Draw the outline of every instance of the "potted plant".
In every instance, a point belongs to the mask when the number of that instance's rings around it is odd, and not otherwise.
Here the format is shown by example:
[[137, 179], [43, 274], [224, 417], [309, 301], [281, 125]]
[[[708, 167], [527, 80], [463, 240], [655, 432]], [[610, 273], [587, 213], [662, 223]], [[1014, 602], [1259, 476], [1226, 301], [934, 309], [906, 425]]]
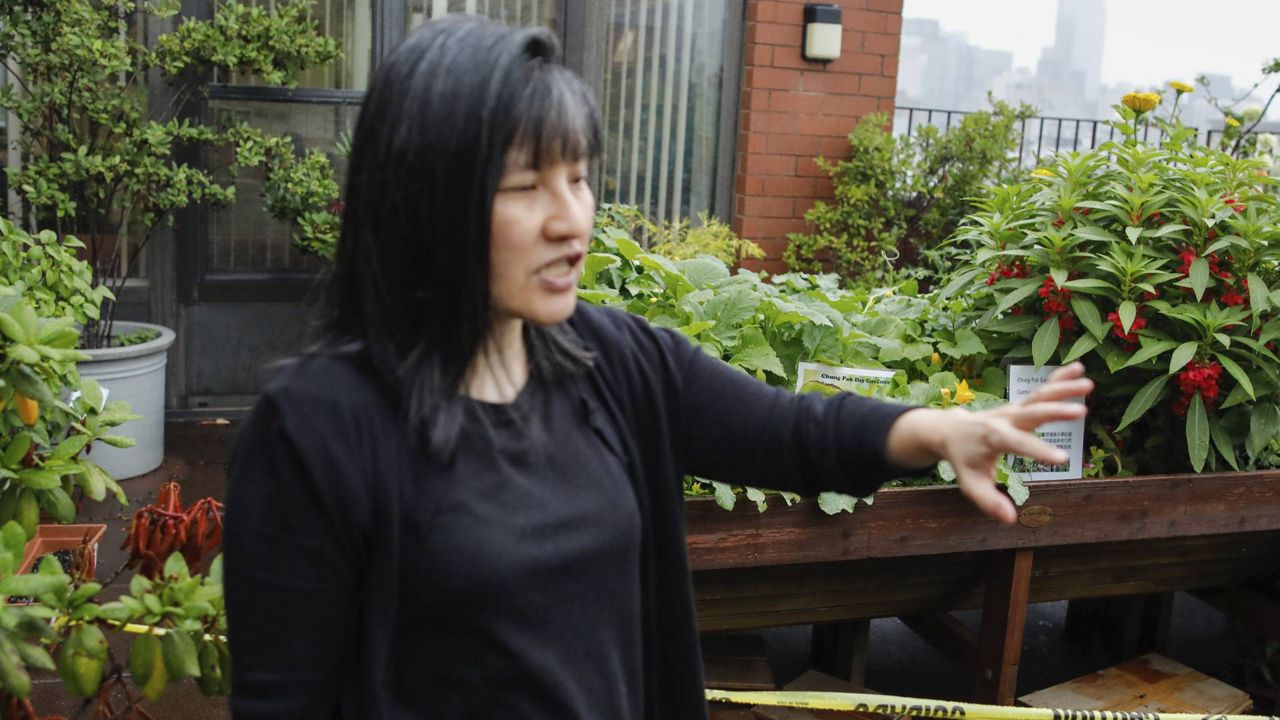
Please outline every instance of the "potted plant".
[[[165, 356], [176, 334], [158, 326], [114, 322], [117, 297], [156, 231], [173, 220], [174, 211], [197, 203], [224, 204], [234, 200], [234, 188], [194, 161], [205, 148], [231, 148], [232, 171], [263, 166], [268, 174], [263, 198], [274, 215], [298, 224], [300, 244], [327, 246], [338, 224], [330, 206], [338, 198], [331, 167], [323, 153], [297, 154], [291, 138], [271, 135], [231, 119], [207, 125], [190, 119], [192, 104], [199, 101], [202, 84], [213, 70], [251, 74], [270, 84], [293, 85], [301, 71], [339, 56], [335, 41], [320, 36], [306, 0], [285, 2], [268, 9], [233, 2], [218, 3], [212, 19], [185, 20], [147, 45], [139, 40], [145, 28], [175, 16], [180, 4], [175, 0], [102, 2], [95, 0], [0, 4], [0, 56], [12, 82], [0, 91], [0, 107], [18, 118], [21, 167], [10, 172], [10, 184], [22, 198], [26, 229], [47, 228], [56, 238], [77, 237], [74, 255], [88, 262], [88, 290], [101, 304], [85, 302], [74, 309], [81, 328], [81, 346], [89, 355], [82, 366], [83, 375], [97, 378], [113, 398], [126, 399], [147, 419], [123, 431], [140, 445], [123, 456], [98, 458], [119, 478], [154, 470], [162, 459]], [[51, 275], [38, 247], [27, 257], [30, 273]], [[149, 97], [146, 87], [158, 79], [171, 90], [162, 103]]]
[[[56, 670], [71, 694], [91, 700], [105, 717], [146, 717], [135, 707], [140, 699], [158, 697], [172, 680], [193, 677], [205, 693], [225, 694], [229, 683], [229, 657], [226, 647], [219, 561], [207, 562], [220, 543], [222, 506], [208, 498], [183, 509], [176, 484], [167, 484], [156, 503], [139, 509], [129, 533], [129, 562], [104, 583], [95, 582], [96, 548], [106, 526], [74, 524], [80, 503], [106, 500], [109, 493], [125, 505], [123, 490], [87, 454], [93, 444], [130, 445], [130, 440], [110, 434], [113, 427], [133, 417], [122, 400], [105, 402], [96, 381], [78, 378], [76, 363], [83, 354], [74, 348], [79, 334], [73, 317], [41, 317], [72, 305], [70, 292], [53, 293], [21, 284], [0, 284], [0, 718], [39, 718], [28, 697], [32, 681], [28, 669]], [[128, 657], [117, 662], [107, 651], [105, 632], [138, 633]], [[127, 567], [138, 567], [128, 592], [108, 603], [99, 598], [101, 591]], [[124, 669], [129, 668], [136, 691], [125, 680]], [[206, 566], [207, 577], [192, 574]], [[61, 247], [48, 237], [51, 249]]]

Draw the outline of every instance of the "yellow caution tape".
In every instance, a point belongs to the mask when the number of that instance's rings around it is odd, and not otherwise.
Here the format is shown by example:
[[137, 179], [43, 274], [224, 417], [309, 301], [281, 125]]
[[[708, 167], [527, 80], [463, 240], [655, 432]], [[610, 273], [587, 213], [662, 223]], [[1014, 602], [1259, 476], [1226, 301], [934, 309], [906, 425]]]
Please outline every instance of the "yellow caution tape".
[[[121, 625], [116, 623], [117, 627], [123, 631], [138, 634], [145, 634], [149, 633], [161, 636], [168, 633], [169, 629], [134, 623], [129, 623]], [[226, 636], [206, 634], [202, 637], [206, 641], [218, 640], [224, 642], [226, 641]]]
[[1052, 709], [1025, 707], [997, 706], [860, 693], [797, 691], [725, 691], [708, 689], [705, 694], [708, 701], [752, 705], [868, 713], [893, 717], [906, 716], [925, 718], [963, 718], [967, 720], [1260, 720], [1280, 720], [1276, 717], [1249, 715], [1219, 715], [1196, 713], [1171, 713]]

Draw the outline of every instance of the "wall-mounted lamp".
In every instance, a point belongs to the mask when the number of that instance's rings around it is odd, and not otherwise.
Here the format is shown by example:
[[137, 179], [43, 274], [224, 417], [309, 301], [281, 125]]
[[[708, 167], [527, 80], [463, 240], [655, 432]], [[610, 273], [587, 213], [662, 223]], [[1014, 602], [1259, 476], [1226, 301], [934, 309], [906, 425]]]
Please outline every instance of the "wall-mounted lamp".
[[840, 58], [842, 34], [842, 10], [838, 5], [825, 3], [806, 3], [804, 7], [804, 41], [802, 53], [805, 60], [816, 62], [830, 62]]

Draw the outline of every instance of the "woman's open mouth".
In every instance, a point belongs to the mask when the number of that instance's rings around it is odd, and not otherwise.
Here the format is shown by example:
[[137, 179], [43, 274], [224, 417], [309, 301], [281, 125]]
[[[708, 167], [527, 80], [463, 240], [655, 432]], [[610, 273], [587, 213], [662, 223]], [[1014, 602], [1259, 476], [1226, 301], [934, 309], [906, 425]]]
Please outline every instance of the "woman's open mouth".
[[545, 289], [555, 292], [562, 292], [576, 288], [582, 261], [585, 255], [581, 252], [563, 256], [539, 268], [536, 274], [541, 284]]

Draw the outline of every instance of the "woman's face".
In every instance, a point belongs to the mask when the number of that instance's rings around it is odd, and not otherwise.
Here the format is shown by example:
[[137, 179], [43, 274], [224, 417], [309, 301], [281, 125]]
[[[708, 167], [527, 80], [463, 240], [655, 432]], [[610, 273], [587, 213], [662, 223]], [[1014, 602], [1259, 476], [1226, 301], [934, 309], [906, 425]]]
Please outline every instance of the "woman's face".
[[534, 168], [523, 153], [511, 153], [493, 201], [491, 232], [490, 284], [493, 307], [500, 317], [516, 318], [539, 325], [555, 324], [568, 319], [575, 310], [577, 284], [582, 270], [592, 228], [595, 200], [587, 179], [587, 163], [557, 163], [541, 169]]

